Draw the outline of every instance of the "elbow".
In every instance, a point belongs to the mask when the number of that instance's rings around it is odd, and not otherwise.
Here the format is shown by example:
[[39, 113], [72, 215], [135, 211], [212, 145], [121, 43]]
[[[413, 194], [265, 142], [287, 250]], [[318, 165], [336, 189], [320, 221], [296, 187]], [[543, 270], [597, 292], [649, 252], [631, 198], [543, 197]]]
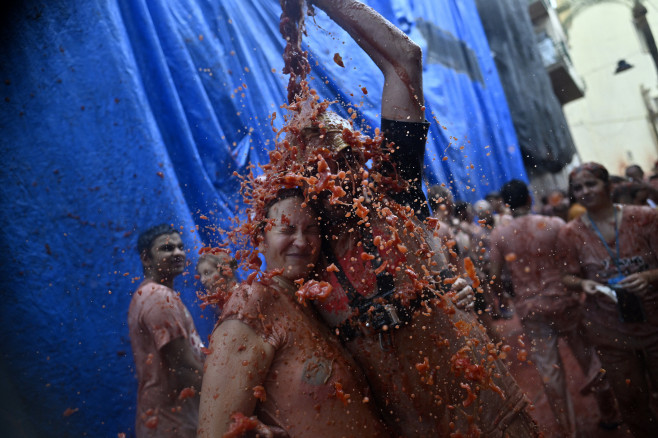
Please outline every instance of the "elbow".
[[414, 72], [422, 73], [422, 67], [423, 55], [421, 47], [417, 44], [409, 39], [407, 41], [407, 46], [403, 52], [404, 56], [400, 60], [403, 64], [404, 68], [409, 72], [410, 76], [413, 76]]
[[408, 40], [408, 44], [398, 57], [395, 58], [395, 62], [394, 71], [401, 81], [413, 89], [415, 93], [422, 93], [422, 84], [423, 56], [422, 49], [417, 44], [410, 40]]

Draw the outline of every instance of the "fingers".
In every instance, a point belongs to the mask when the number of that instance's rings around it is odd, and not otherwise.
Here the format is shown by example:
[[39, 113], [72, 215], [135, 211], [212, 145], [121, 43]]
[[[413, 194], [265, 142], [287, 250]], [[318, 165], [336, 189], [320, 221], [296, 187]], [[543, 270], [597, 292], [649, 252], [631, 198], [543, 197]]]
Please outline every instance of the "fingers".
[[618, 283], [619, 285], [629, 292], [637, 294], [641, 296], [645, 293], [649, 286], [649, 284], [641, 273], [636, 273], [628, 276]]
[[581, 284], [582, 290], [588, 294], [596, 294], [597, 292], [596, 287], [598, 283], [594, 281], [590, 280], [583, 280]]
[[473, 289], [470, 286], [466, 285], [458, 291], [454, 297], [454, 301], [457, 307], [463, 310], [468, 310], [474, 307], [475, 297]]
[[474, 306], [474, 302], [475, 302], [474, 298], [472, 299], [465, 299], [461, 300], [456, 303], [457, 307], [463, 310], [471, 310]]
[[468, 282], [463, 278], [460, 277], [454, 282], [452, 286], [452, 290], [458, 292], [468, 286]]

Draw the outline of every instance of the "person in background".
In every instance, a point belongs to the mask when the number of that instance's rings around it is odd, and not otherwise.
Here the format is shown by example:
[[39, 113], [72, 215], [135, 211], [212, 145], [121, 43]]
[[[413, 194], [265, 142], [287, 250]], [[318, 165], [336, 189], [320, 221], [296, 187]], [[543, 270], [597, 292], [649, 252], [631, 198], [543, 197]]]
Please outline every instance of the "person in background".
[[511, 216], [509, 210], [506, 206], [500, 192], [494, 191], [487, 194], [484, 199], [489, 202], [492, 208], [494, 215], [494, 227], [511, 219]]
[[195, 437], [198, 415], [199, 391], [202, 377], [203, 357], [201, 350], [202, 344], [191, 315], [174, 289], [174, 279], [184, 271], [186, 266], [186, 256], [180, 234], [169, 225], [161, 224], [144, 231], [138, 238], [138, 249], [144, 272], [144, 279], [132, 297], [128, 314], [129, 334], [138, 378], [138, 395], [136, 425], [137, 438], [152, 437]]
[[568, 196], [564, 190], [553, 190], [542, 199], [543, 202], [541, 214], [547, 216], [555, 216], [560, 218], [565, 221], [568, 221], [569, 201]]
[[[446, 258], [455, 274], [464, 275], [464, 257], [469, 255], [468, 248], [460, 245], [455, 237], [456, 234], [464, 233], [458, 227], [459, 221], [453, 215], [453, 196], [446, 186], [435, 185], [428, 188], [428, 202], [432, 212], [432, 217], [439, 219], [433, 236], [438, 240]], [[489, 334], [493, 339], [496, 335], [490, 316], [490, 312], [487, 308], [489, 302], [485, 296], [487, 288], [486, 281], [483, 276], [481, 284], [485, 292], [475, 294], [474, 309], [478, 318], [485, 326]], [[479, 269], [486, 262], [486, 254], [476, 252], [477, 259], [472, 259]]]
[[[583, 340], [583, 323], [578, 295], [567, 291], [561, 281], [562, 271], [557, 261], [556, 244], [558, 233], [566, 223], [561, 219], [531, 213], [532, 200], [527, 185], [521, 180], [511, 180], [501, 188], [501, 193], [513, 216], [511, 221], [494, 229], [490, 238], [490, 269], [495, 289], [501, 289], [500, 276], [504, 265], [509, 268], [515, 292], [514, 305], [530, 349], [530, 357], [542, 379], [549, 404], [563, 437], [576, 437], [576, 427], [574, 407], [567, 386], [567, 376], [558, 348], [558, 340], [561, 336], [567, 342], [588, 382], [584, 387], [589, 391], [599, 379], [600, 363], [593, 348]], [[617, 428], [614, 397], [607, 383], [594, 388], [602, 417], [600, 425], [606, 428]]]
[[463, 201], [459, 201], [454, 204], [453, 213], [453, 226], [455, 230], [455, 237], [462, 253], [462, 258], [470, 257], [473, 261], [474, 257], [474, 252], [476, 252], [474, 239], [474, 235], [480, 231], [478, 226], [474, 222], [474, 215], [472, 206], [470, 203]]
[[439, 185], [433, 185], [428, 188], [428, 203], [431, 210], [432, 217], [438, 220], [436, 227], [434, 231], [434, 236], [439, 240], [446, 259], [452, 266], [455, 272], [461, 272], [462, 260], [460, 255], [464, 250], [458, 243], [455, 236], [457, 230], [453, 222], [453, 213], [454, 203], [452, 194], [447, 187]]
[[569, 176], [570, 192], [587, 210], [585, 214], [563, 227], [558, 235], [558, 253], [562, 258], [563, 281], [568, 287], [586, 292], [584, 311], [587, 340], [596, 346], [602, 363], [614, 392], [623, 418], [636, 438], [654, 437], [658, 419], [650, 395], [658, 389], [658, 211], [647, 207], [613, 204], [610, 191], [609, 175], [607, 169], [598, 163], [586, 163], [572, 170]]
[[642, 168], [638, 165], [631, 165], [626, 168], [625, 173], [626, 179], [627, 177], [629, 181], [633, 182], [644, 183], [644, 172]]
[[481, 292], [476, 295], [475, 309], [479, 319], [486, 328], [489, 336], [497, 342], [502, 340], [493, 323], [494, 316], [498, 317], [503, 309], [510, 308], [509, 299], [503, 295], [502, 289], [491, 289], [491, 273], [490, 256], [491, 242], [490, 238], [495, 226], [495, 222], [492, 205], [486, 200], [479, 200], [473, 206], [477, 218], [478, 228], [472, 237], [473, 245], [473, 250], [471, 254], [474, 258], [473, 260], [478, 270], [478, 274], [481, 280]]
[[224, 304], [228, 299], [232, 290], [237, 284], [236, 272], [238, 265], [236, 260], [225, 250], [219, 249], [213, 252], [206, 252], [200, 255], [196, 268], [198, 278], [205, 290], [205, 295], [203, 295], [203, 302], [216, 305], [216, 313], [220, 315]]
[[616, 186], [612, 192], [612, 202], [618, 204], [644, 206], [648, 206], [651, 188], [646, 183], [632, 182], [625, 182]]

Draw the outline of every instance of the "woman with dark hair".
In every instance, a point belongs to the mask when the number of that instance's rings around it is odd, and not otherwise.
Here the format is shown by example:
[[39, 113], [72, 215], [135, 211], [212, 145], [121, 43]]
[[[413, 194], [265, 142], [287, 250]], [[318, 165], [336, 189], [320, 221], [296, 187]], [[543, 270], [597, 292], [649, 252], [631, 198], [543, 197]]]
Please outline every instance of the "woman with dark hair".
[[636, 438], [654, 436], [657, 418], [650, 405], [651, 393], [658, 390], [658, 212], [646, 207], [616, 205], [612, 203], [608, 171], [599, 163], [586, 163], [573, 170], [569, 177], [570, 189], [576, 200], [586, 208], [587, 212], [561, 229], [558, 239], [558, 254], [563, 254], [566, 273], [562, 280], [568, 287], [581, 289], [586, 293], [585, 312], [587, 335], [591, 343], [597, 346], [603, 365], [618, 400], [623, 418]]
[[268, 270], [256, 281], [244, 283], [234, 290], [211, 337], [202, 389], [198, 437], [237, 436], [242, 436], [248, 431], [259, 436], [309, 436], [338, 437], [342, 436], [377, 437], [388, 436], [372, 402], [368, 403], [365, 378], [338, 340], [317, 318], [314, 309], [303, 300], [321, 297], [328, 285], [314, 281], [314, 268], [320, 254], [321, 239], [318, 215], [305, 201], [301, 191], [282, 191], [250, 221], [260, 223], [252, 228], [259, 251], [265, 258]]

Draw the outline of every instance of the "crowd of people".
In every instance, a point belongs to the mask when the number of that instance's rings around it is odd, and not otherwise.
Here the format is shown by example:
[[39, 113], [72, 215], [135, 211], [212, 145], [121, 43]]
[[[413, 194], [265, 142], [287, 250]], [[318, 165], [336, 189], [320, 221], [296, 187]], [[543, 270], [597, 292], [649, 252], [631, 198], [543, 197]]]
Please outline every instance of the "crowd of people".
[[[374, 10], [354, 0], [312, 0], [309, 4], [322, 10], [353, 37], [383, 73], [381, 139], [366, 138], [311, 93], [297, 97], [271, 160], [259, 177], [245, 178], [244, 193], [249, 209], [238, 230], [252, 248], [235, 257], [225, 248], [204, 248], [196, 267], [205, 302], [217, 308], [218, 321], [205, 350], [189, 313], [173, 289], [174, 278], [184, 272], [186, 259], [180, 233], [169, 225], [154, 226], [139, 236], [138, 247], [145, 278], [133, 295], [129, 313], [129, 328], [139, 384], [136, 429], [137, 437], [306, 436], [441, 436], [530, 437], [541, 436], [526, 398], [506, 364], [506, 346], [493, 327], [493, 319], [517, 316], [530, 346], [530, 356], [542, 379], [560, 436], [576, 437], [575, 411], [567, 386], [569, 370], [564, 368], [557, 343], [560, 337], [568, 343], [587, 381], [581, 392], [595, 395], [603, 428], [617, 428], [621, 419], [636, 437], [649, 437], [657, 422], [651, 396], [658, 390], [658, 299], [658, 218], [655, 178], [647, 180], [632, 167], [622, 181], [614, 183], [604, 166], [588, 162], [570, 173], [568, 192], [553, 191], [536, 207], [525, 182], [513, 179], [477, 203], [456, 202], [445, 186], [433, 186], [423, 193], [423, 163], [428, 124], [425, 119], [422, 92], [422, 56], [419, 47]], [[241, 283], [236, 277], [239, 262], [254, 273]]]

